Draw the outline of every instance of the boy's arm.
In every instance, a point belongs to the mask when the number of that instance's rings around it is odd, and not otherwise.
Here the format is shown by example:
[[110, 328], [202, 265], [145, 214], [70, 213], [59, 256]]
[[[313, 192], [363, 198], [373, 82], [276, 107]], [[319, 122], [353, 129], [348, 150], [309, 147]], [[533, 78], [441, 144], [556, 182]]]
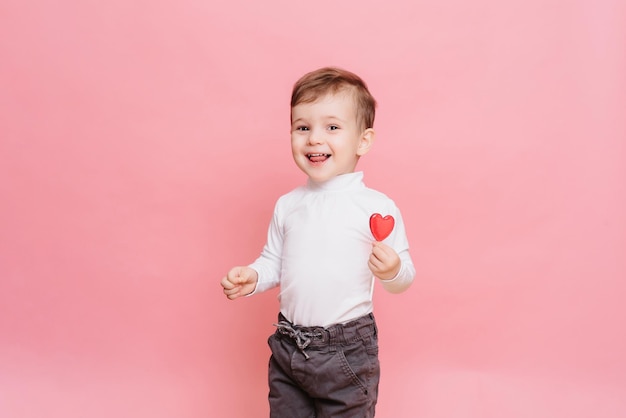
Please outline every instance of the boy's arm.
[[397, 274], [393, 278], [385, 280], [386, 279], [379, 279], [385, 290], [391, 293], [399, 293], [403, 292], [409, 288], [413, 281], [415, 276], [415, 268], [413, 264], [408, 249], [397, 254], [400, 260], [400, 266]]
[[254, 294], [259, 293], [277, 286], [279, 281], [281, 266], [281, 259], [283, 239], [280, 228], [276, 207], [269, 228], [267, 241], [260, 256], [251, 265], [233, 267], [221, 281], [224, 293], [231, 300], [236, 299], [242, 296], [250, 296]]
[[263, 292], [279, 285], [282, 262], [281, 258], [283, 243], [283, 236], [281, 230], [277, 204], [268, 231], [267, 241], [259, 257], [251, 264], [247, 267], [256, 271], [258, 279], [255, 286], [249, 295]]
[[[375, 277], [379, 278], [385, 290], [392, 293], [400, 293], [408, 289], [414, 280], [415, 274], [415, 269], [409, 251], [409, 246], [403, 219], [399, 209], [394, 205], [387, 211], [395, 217], [395, 227], [388, 239], [383, 242], [374, 242], [372, 249], [369, 266]], [[377, 267], [375, 270], [371, 267]]]
[[386, 290], [392, 293], [399, 293], [404, 291], [412, 284], [415, 274], [415, 270], [410, 256], [408, 250], [401, 251], [399, 254], [391, 247], [381, 242], [374, 242], [368, 265], [374, 276], [378, 278]]

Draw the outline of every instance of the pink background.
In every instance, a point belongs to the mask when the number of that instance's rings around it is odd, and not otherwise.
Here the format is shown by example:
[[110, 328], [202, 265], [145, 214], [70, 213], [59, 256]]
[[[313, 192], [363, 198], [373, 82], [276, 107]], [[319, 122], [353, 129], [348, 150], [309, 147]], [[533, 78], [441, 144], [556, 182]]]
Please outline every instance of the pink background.
[[381, 417], [534, 417], [626, 417], [626, 88], [626, 6], [622, 0], [462, 0], [389, 2], [350, 0], [244, 2], [178, 1], [6, 1], [0, 7], [0, 417], [266, 417], [266, 342], [277, 310], [276, 291], [232, 303], [222, 296], [218, 280], [233, 265], [252, 261], [261, 249], [275, 199], [305, 180], [291, 160], [288, 135], [289, 95], [292, 83], [305, 72], [324, 65], [339, 65], [363, 75], [380, 104], [377, 121], [378, 141], [362, 163], [368, 185], [388, 193], [403, 210], [418, 274], [414, 286], [404, 295], [389, 295], [378, 286], [375, 301], [381, 333], [382, 384], [378, 410]]

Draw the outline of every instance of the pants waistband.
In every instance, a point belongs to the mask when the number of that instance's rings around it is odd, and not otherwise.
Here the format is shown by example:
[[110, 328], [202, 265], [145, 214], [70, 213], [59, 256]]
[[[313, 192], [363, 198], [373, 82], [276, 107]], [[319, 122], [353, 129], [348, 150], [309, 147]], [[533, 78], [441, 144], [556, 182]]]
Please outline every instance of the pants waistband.
[[293, 324], [285, 318], [283, 314], [279, 312], [278, 319], [276, 334], [281, 337], [291, 339], [298, 347], [303, 354], [308, 358], [307, 352], [303, 351], [307, 348], [316, 348], [350, 344], [378, 333], [374, 315], [370, 313], [361, 317], [343, 324], [337, 324], [327, 327], [308, 327], [298, 326]]

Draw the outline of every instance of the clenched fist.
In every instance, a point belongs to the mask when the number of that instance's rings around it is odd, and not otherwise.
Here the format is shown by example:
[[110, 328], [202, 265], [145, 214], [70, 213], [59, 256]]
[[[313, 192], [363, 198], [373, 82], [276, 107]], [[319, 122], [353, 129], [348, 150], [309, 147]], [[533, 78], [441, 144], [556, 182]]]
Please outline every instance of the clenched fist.
[[251, 293], [255, 290], [258, 279], [258, 274], [254, 269], [244, 266], [238, 266], [231, 269], [225, 277], [221, 281], [224, 293], [228, 299], [233, 300]]
[[394, 278], [399, 272], [401, 265], [401, 261], [395, 250], [382, 242], [374, 242], [372, 245], [372, 252], [368, 261], [368, 266], [370, 270], [374, 275], [376, 277], [382, 280], [389, 280]]

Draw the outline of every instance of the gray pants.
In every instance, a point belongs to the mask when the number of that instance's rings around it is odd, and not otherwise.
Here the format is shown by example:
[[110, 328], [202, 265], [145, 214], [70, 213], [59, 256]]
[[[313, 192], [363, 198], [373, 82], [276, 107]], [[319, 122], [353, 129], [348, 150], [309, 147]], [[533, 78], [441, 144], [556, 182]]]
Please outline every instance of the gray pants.
[[269, 398], [271, 418], [328, 418], [332, 417], [351, 418], [365, 418], [374, 417], [380, 374], [377, 329], [373, 315], [369, 314], [348, 323], [336, 325], [327, 328], [294, 326], [280, 313], [276, 332], [268, 340], [272, 353], [269, 364]]

